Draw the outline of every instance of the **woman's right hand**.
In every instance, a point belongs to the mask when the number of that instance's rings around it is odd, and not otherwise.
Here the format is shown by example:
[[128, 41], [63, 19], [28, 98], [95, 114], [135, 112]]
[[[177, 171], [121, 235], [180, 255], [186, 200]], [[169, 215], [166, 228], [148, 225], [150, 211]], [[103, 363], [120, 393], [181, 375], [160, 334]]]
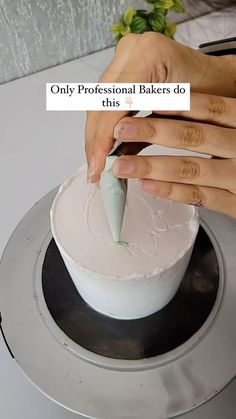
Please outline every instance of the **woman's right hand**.
[[[148, 32], [141, 35], [135, 34], [131, 34], [127, 35], [120, 40], [117, 46], [114, 57], [111, 63], [102, 75], [98, 82], [121, 83], [144, 83], [187, 82], [191, 83], [191, 91], [218, 95], [235, 97], [236, 93], [235, 72], [236, 72], [235, 63], [232, 56], [219, 57], [209, 56], [185, 46], [158, 33], [152, 32]], [[86, 133], [86, 154], [89, 167], [88, 179], [92, 182], [97, 182], [104, 167], [105, 159], [106, 155], [110, 152], [113, 146], [115, 134], [114, 129], [119, 120], [129, 113], [122, 111], [92, 111], [87, 114]]]

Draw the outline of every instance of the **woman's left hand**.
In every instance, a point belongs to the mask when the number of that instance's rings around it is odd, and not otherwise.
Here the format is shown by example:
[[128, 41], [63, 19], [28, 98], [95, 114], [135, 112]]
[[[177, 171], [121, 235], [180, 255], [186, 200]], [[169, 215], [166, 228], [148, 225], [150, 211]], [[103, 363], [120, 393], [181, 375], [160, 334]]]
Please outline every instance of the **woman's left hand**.
[[[179, 156], [140, 156], [130, 155], [122, 156], [114, 162], [113, 173], [120, 178], [141, 178], [141, 188], [147, 192], [169, 199], [215, 210], [236, 218], [236, 99], [205, 94], [191, 93], [191, 111], [160, 111], [154, 112], [160, 115], [171, 115], [172, 119], [160, 118], [149, 118], [125, 117], [118, 122], [113, 135], [121, 142], [143, 142], [208, 154], [214, 158]], [[176, 115], [179, 119], [174, 120], [172, 115]]]

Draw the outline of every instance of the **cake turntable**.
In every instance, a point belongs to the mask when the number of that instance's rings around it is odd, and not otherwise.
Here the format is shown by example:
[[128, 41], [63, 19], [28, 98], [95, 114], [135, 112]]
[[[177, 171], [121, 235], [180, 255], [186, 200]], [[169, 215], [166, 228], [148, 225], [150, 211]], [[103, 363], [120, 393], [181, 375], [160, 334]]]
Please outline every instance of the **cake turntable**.
[[234, 378], [236, 371], [236, 330], [234, 322], [236, 311], [236, 277], [235, 252], [236, 221], [221, 214], [201, 210], [201, 226], [189, 266], [178, 292], [172, 301], [162, 310], [146, 318], [135, 320], [115, 320], [95, 312], [78, 296], [51, 235], [49, 213], [56, 191], [53, 190], [38, 202], [24, 217], [9, 240], [0, 265], [0, 292], [1, 326], [7, 344], [18, 365], [29, 379], [47, 396], [63, 406], [88, 418], [107, 419], [129, 418], [146, 419], [161, 419], [174, 417], [198, 406], [215, 395]]
[[[236, 331], [234, 318], [236, 314], [236, 221], [223, 215], [201, 209], [201, 226], [190, 263], [179, 290], [173, 300], [162, 310], [148, 317], [137, 320], [114, 320], [92, 310], [77, 294], [52, 237], [50, 226], [49, 211], [57, 190], [53, 190], [43, 198], [27, 213], [10, 238], [0, 263], [0, 328], [9, 351], [23, 372], [36, 387], [52, 400], [70, 410], [90, 419], [163, 419], [175, 417], [191, 410], [204, 403], [222, 390], [236, 376]], [[199, 47], [203, 52], [212, 54], [223, 55], [235, 52], [235, 38], [231, 38], [230, 45], [222, 41], [220, 46], [210, 42]]]

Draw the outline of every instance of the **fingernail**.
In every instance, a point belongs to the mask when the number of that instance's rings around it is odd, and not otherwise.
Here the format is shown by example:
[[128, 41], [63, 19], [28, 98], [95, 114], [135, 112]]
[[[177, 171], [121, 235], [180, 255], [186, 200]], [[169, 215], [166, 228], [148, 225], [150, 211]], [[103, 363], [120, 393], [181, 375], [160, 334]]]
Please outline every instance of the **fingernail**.
[[137, 127], [134, 123], [120, 122], [115, 126], [114, 133], [114, 138], [118, 139], [119, 140], [127, 138], [133, 138], [137, 132]]
[[96, 172], [96, 163], [95, 158], [93, 155], [90, 160], [90, 163], [88, 169], [87, 179], [87, 183], [91, 183], [92, 181], [92, 177], [95, 176]]
[[128, 175], [132, 173], [134, 171], [135, 167], [134, 163], [128, 159], [120, 158], [114, 162], [112, 169], [112, 171], [115, 176], [124, 175]]
[[140, 185], [143, 190], [149, 192], [153, 192], [155, 189], [156, 191], [155, 182], [151, 180], [144, 180], [140, 182]]

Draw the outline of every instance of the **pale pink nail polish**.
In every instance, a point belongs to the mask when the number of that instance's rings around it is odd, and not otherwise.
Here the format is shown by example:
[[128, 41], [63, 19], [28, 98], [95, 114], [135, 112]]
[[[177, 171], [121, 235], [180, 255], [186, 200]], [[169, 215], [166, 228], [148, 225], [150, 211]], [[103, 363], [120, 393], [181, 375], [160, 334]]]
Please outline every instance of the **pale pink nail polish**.
[[118, 139], [116, 140], [121, 140], [127, 138], [133, 138], [137, 133], [137, 128], [135, 124], [133, 123], [119, 122], [116, 126], [114, 130], [114, 138]]
[[134, 171], [135, 167], [134, 163], [131, 161], [127, 159], [120, 158], [118, 159], [117, 159], [113, 165], [112, 169], [113, 173], [115, 176], [124, 175], [129, 175]]

